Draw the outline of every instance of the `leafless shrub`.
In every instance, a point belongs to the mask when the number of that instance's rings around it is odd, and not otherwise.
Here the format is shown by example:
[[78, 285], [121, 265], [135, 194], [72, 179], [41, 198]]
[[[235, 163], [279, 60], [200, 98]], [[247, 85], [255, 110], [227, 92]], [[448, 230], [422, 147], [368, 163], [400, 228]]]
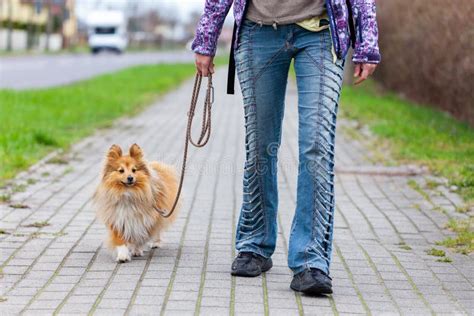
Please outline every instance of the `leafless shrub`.
[[449, 1], [437, 0], [381, 0], [377, 2], [378, 8], [378, 20], [380, 28], [380, 42], [383, 60], [376, 76], [386, 87], [398, 91], [405, 96], [415, 101], [435, 106], [449, 112], [453, 115], [474, 125], [474, 0], [453, 0]]

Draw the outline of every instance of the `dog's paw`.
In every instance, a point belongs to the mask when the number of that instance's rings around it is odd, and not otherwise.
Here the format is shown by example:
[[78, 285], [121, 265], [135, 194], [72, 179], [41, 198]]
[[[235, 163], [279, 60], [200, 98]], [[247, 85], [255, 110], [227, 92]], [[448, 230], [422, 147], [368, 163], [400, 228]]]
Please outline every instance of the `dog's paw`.
[[160, 241], [157, 241], [153, 242], [149, 242], [148, 244], [151, 249], [161, 248], [162, 244], [162, 242]]
[[132, 256], [135, 257], [142, 257], [144, 253], [145, 252], [141, 249], [133, 249], [131, 252]]
[[128, 246], [123, 245], [117, 247], [117, 256], [116, 261], [120, 263], [124, 263], [132, 260], [131, 259], [130, 253], [127, 247]]

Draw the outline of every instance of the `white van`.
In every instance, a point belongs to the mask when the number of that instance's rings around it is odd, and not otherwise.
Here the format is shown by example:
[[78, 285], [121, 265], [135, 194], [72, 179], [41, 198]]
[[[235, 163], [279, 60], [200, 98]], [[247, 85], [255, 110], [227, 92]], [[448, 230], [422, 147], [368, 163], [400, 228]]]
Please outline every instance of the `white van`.
[[127, 45], [126, 21], [124, 13], [120, 11], [95, 11], [90, 13], [87, 19], [88, 33], [88, 41], [91, 52], [95, 54], [103, 50], [111, 50], [121, 54], [126, 49]]

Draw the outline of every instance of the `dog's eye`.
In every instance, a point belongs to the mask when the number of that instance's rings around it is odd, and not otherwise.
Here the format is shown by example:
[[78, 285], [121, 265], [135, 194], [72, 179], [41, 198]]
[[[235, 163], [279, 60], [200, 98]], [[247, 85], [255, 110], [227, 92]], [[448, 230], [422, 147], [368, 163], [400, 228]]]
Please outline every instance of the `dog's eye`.
[[132, 171], [134, 173], [138, 170], [135, 168], [133, 168]]
[[120, 173], [124, 173], [124, 169], [120, 169], [118, 170]]

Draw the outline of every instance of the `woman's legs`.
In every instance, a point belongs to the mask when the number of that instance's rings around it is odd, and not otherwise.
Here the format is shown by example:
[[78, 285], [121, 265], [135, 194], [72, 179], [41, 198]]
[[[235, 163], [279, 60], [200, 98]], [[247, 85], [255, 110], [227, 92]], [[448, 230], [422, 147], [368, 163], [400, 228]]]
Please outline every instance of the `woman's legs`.
[[239, 252], [252, 252], [267, 258], [271, 256], [275, 248], [277, 231], [276, 218], [278, 203], [277, 180], [277, 155], [281, 137], [281, 127], [284, 109], [284, 100], [289, 66], [294, 56], [299, 98], [299, 167], [297, 197], [297, 205], [291, 231], [288, 264], [295, 274], [310, 268], [317, 268], [328, 274], [331, 257], [334, 210], [334, 150], [337, 107], [343, 76], [343, 60], [332, 61], [330, 30], [314, 33], [295, 25], [278, 26], [277, 30], [246, 21], [242, 27], [239, 40], [240, 44], [235, 56], [238, 75], [244, 100], [246, 136], [246, 159], [243, 183], [243, 201], [236, 236], [236, 247]]
[[246, 158], [243, 183], [243, 200], [236, 235], [236, 247], [239, 252], [252, 252], [268, 258], [273, 254], [276, 245], [277, 227], [276, 223], [277, 217], [278, 196], [277, 187], [277, 155], [281, 137], [281, 128], [284, 110], [284, 101], [289, 67], [291, 62], [292, 53], [291, 49], [287, 44], [288, 27], [282, 26], [276, 30], [269, 26], [261, 26], [252, 22], [245, 21], [240, 32], [239, 47], [236, 53], [236, 66], [244, 101], [246, 137], [245, 141], [246, 151]]
[[298, 49], [295, 58], [295, 69], [297, 80], [298, 93], [299, 131], [299, 168], [297, 190], [297, 204], [290, 235], [288, 264], [295, 274], [310, 268], [317, 268], [328, 274], [331, 258], [334, 212], [334, 150], [337, 107], [342, 83], [344, 62], [338, 59], [334, 64], [331, 49], [331, 40], [329, 30], [313, 33], [296, 26], [294, 46]]

